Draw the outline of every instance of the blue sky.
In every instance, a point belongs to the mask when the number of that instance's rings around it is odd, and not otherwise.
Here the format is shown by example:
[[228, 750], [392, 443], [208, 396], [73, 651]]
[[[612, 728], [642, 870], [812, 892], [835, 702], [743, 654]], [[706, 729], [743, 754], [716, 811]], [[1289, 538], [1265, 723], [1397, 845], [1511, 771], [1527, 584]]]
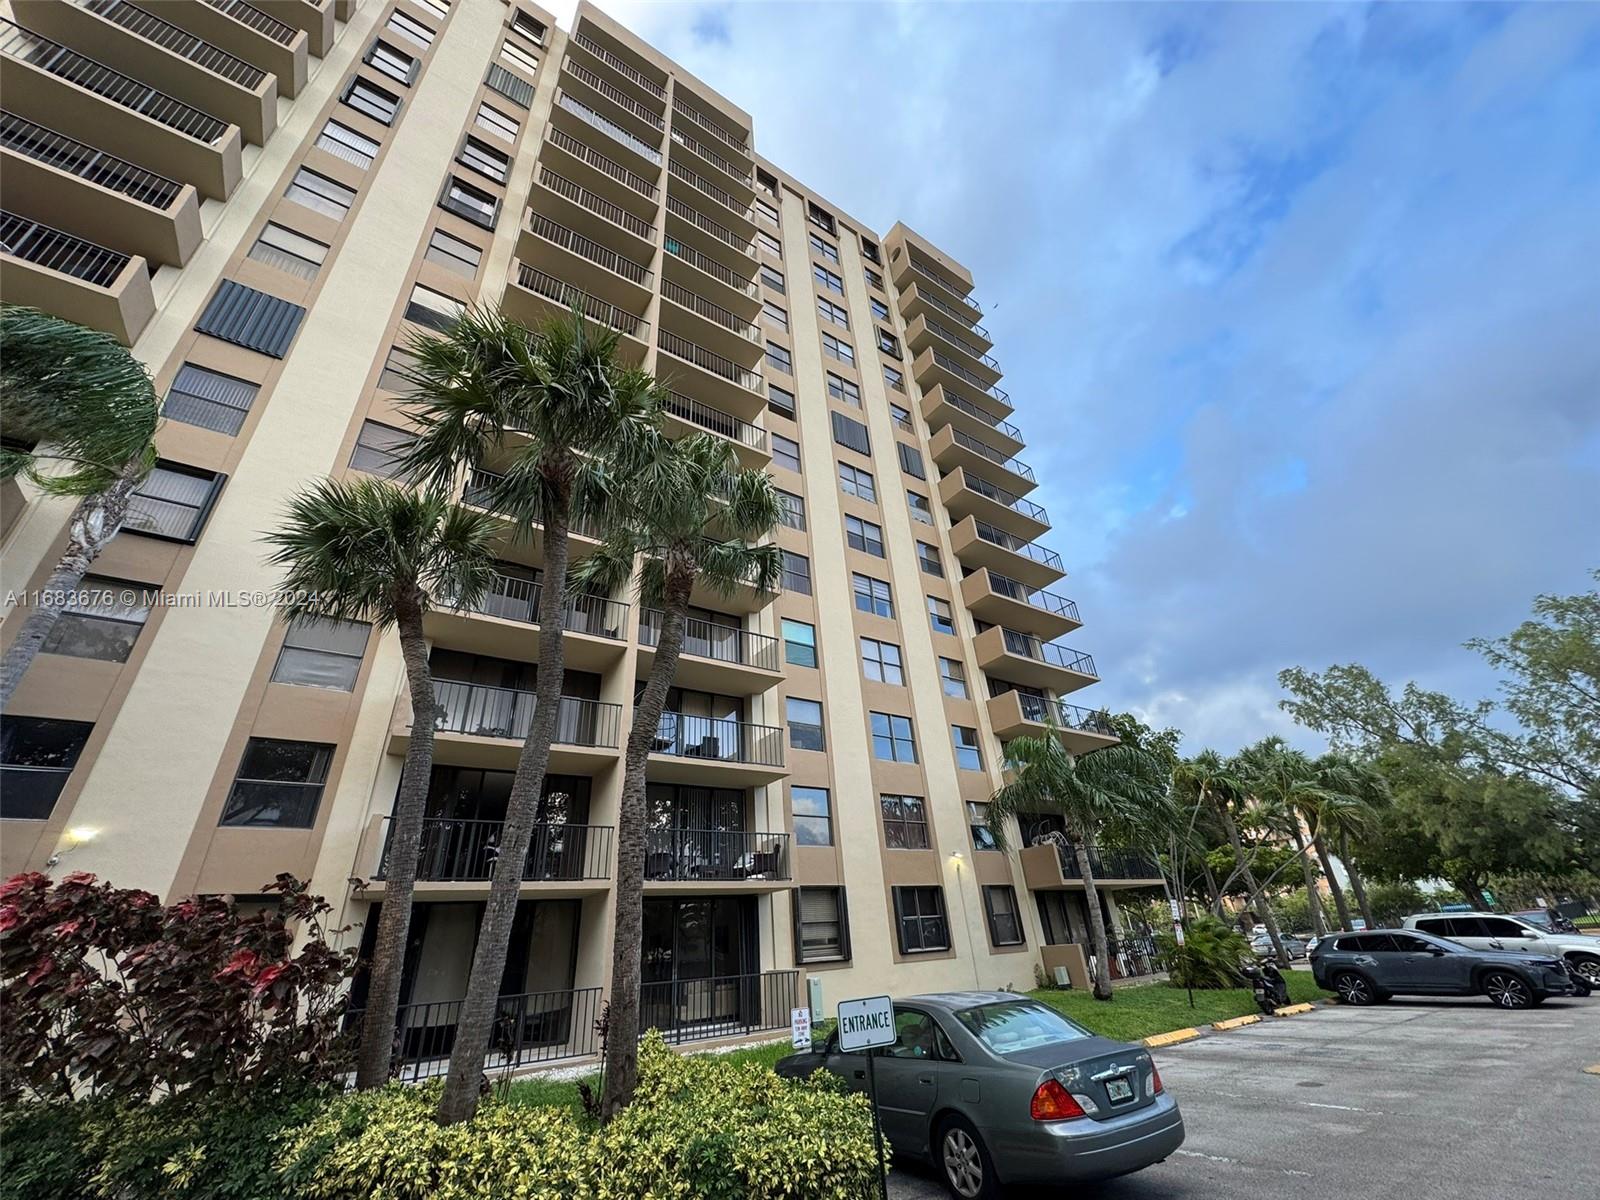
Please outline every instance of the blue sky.
[[1080, 697], [1184, 728], [1188, 747], [1230, 749], [1269, 732], [1296, 733], [1277, 709], [1279, 668], [1361, 661], [1396, 682], [1412, 679], [1474, 699], [1494, 686], [1463, 640], [1513, 628], [1537, 592], [1581, 590], [1600, 559], [1600, 5], [610, 4], [607, 10], [752, 113], [761, 151], [880, 231], [903, 219], [972, 269], [1034, 466], [1069, 575], [1056, 589], [1078, 601], [1087, 624], [1066, 641], [1095, 655], [1105, 681]]

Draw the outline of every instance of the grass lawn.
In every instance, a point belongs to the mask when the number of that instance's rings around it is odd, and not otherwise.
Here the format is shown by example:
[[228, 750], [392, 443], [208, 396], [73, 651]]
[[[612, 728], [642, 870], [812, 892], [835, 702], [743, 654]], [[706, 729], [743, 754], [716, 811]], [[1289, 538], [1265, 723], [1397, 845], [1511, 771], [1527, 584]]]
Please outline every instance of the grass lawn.
[[[1096, 1001], [1088, 991], [1035, 990], [1030, 994], [1096, 1033], [1119, 1040], [1130, 1041], [1184, 1027], [1195, 1026], [1257, 1012], [1253, 995], [1249, 989], [1197, 990], [1194, 994], [1195, 1007], [1190, 1009], [1186, 990], [1159, 983], [1117, 989], [1111, 1002]], [[1309, 972], [1292, 971], [1285, 974], [1292, 1002], [1317, 1000], [1330, 995], [1318, 988]]]
[[1594, 929], [1600, 929], [1600, 915], [1592, 916], [1581, 916], [1574, 918], [1574, 924], [1581, 928]]

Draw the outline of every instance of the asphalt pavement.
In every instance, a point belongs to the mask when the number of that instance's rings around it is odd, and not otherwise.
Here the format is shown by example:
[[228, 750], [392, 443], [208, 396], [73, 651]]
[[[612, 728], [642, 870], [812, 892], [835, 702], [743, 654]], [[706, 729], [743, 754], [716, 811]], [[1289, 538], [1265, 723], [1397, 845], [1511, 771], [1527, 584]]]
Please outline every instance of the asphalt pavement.
[[[1296, 1200], [1403, 1197], [1407, 1200], [1588, 1200], [1600, 1192], [1600, 1074], [1585, 1074], [1585, 1067], [1600, 1067], [1600, 994], [1590, 999], [1551, 999], [1538, 1009], [1502, 1013], [1483, 999], [1398, 999], [1369, 1009], [1327, 1006], [1305, 1015], [1276, 1019], [1154, 1052], [1166, 1085], [1178, 1098], [1186, 1119], [1187, 1141], [1167, 1162], [1104, 1184], [1042, 1193], [1084, 1200]], [[894, 1200], [929, 1200], [947, 1195], [930, 1169], [897, 1163], [889, 1191]]]

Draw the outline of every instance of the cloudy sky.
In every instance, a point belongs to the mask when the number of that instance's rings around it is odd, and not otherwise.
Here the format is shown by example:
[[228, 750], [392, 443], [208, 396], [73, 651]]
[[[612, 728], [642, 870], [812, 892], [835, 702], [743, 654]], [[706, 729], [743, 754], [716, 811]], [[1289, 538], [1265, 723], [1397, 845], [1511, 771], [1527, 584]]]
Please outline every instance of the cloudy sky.
[[1105, 681], [1081, 697], [1184, 728], [1188, 746], [1230, 749], [1270, 731], [1294, 732], [1277, 708], [1279, 668], [1361, 661], [1385, 675], [1477, 697], [1494, 685], [1462, 640], [1510, 630], [1539, 591], [1580, 591], [1600, 557], [1600, 5], [796, 4], [606, 4], [607, 10], [753, 114], [760, 151], [880, 231], [903, 219], [972, 269], [1028, 449], [1069, 575], [1056, 589], [1078, 601], [1087, 624], [1066, 641], [1095, 655]]

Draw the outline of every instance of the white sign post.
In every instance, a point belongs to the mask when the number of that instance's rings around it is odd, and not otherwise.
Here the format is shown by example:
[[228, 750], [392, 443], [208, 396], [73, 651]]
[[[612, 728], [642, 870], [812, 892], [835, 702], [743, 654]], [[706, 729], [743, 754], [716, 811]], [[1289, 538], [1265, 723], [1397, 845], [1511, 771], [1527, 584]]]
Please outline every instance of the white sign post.
[[885, 995], [840, 1001], [837, 1011], [838, 1048], [844, 1052], [867, 1051], [869, 1090], [876, 1147], [880, 1172], [880, 1195], [887, 1200], [887, 1166], [879, 1117], [875, 1078], [875, 1056], [869, 1052], [874, 1048], [893, 1044], [897, 1039], [897, 1031], [891, 997]]
[[809, 1051], [812, 1047], [811, 1010], [807, 1007], [791, 1008], [791, 1040], [793, 1049]]

